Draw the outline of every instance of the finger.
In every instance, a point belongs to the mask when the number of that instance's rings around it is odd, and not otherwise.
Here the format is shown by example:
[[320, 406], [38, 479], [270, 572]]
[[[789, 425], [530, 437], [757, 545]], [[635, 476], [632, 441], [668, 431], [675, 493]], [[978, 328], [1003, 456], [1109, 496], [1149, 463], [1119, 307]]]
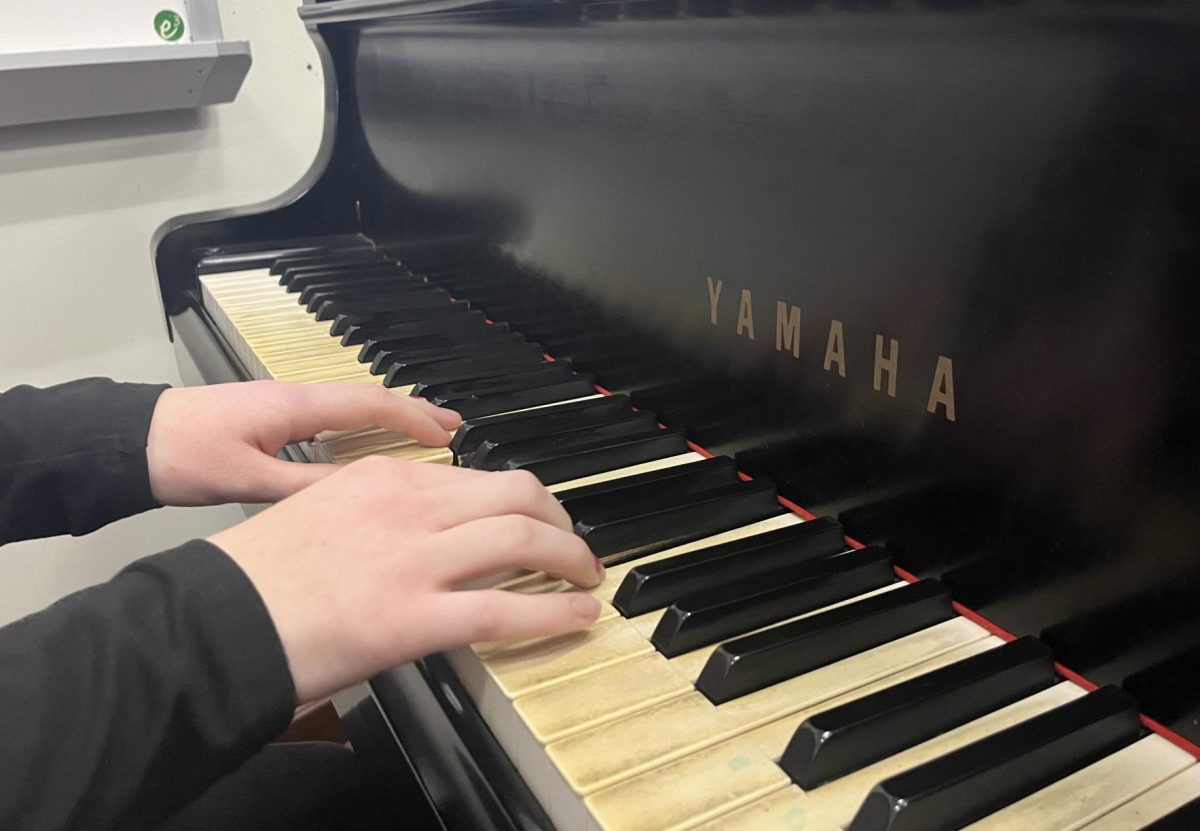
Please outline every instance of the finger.
[[524, 471], [492, 473], [456, 484], [453, 488], [442, 488], [435, 494], [429, 494], [435, 499], [441, 496], [437, 509], [429, 518], [436, 527], [444, 529], [487, 517], [511, 515], [523, 515], [567, 531], [572, 529], [573, 523], [559, 503], [533, 475]]
[[479, 642], [552, 636], [582, 630], [596, 621], [601, 609], [600, 601], [585, 593], [573, 592], [527, 595], [497, 590], [445, 592], [432, 599], [434, 617], [439, 623], [439, 649]]
[[408, 400], [428, 411], [439, 424], [448, 431], [452, 431], [461, 426], [463, 419], [460, 414], [453, 410], [439, 406], [419, 396], [408, 396]]
[[603, 580], [604, 568], [582, 539], [574, 534], [524, 516], [510, 515], [480, 519], [439, 532], [428, 542], [437, 553], [429, 559], [430, 566], [448, 588], [459, 583], [518, 568], [555, 574], [582, 588], [593, 588]]
[[312, 385], [295, 385], [294, 398], [296, 403], [289, 415], [291, 433], [289, 440], [299, 440], [311, 437], [324, 430], [349, 430], [371, 426], [406, 434], [429, 446], [445, 446], [450, 442], [449, 425], [456, 426], [462, 421], [457, 414], [435, 416], [434, 410], [440, 409], [425, 401], [399, 395], [379, 386], [344, 384], [316, 384]]

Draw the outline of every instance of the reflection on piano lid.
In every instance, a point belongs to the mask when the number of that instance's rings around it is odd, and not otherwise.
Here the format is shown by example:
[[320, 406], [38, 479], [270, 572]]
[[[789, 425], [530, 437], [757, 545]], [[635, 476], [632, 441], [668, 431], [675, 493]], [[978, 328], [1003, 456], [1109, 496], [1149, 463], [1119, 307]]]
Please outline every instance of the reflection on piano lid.
[[[314, 173], [270, 209], [183, 218], [162, 231], [154, 255], [173, 336], [208, 381], [254, 377], [378, 384], [458, 409], [469, 421], [446, 451], [376, 429], [322, 435], [307, 456], [346, 463], [373, 453], [488, 469], [527, 468], [544, 479], [609, 566], [602, 617], [590, 631], [566, 638], [479, 645], [382, 674], [346, 716], [360, 753], [398, 740], [407, 761], [388, 773], [425, 797], [447, 829], [614, 829], [1193, 828], [1200, 802], [1195, 743], [1200, 741], [1200, 502], [1200, 364], [1190, 312], [1199, 302], [1200, 100], [1200, 13], [1194, 3], [766, 2], [759, 0], [625, 0], [616, 3], [348, 2], [308, 3], [301, 12], [322, 43], [335, 111]], [[558, 581], [526, 574], [504, 584], [510, 591], [564, 591]], [[367, 731], [353, 716], [368, 710], [384, 727]]]

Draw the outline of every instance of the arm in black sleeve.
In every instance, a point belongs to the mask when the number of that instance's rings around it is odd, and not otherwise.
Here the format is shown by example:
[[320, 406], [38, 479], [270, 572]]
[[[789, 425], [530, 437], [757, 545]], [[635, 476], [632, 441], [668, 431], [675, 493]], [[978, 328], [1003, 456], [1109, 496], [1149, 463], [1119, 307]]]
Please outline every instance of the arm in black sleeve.
[[117, 519], [158, 506], [151, 492], [145, 449], [150, 422], [158, 398], [166, 386], [117, 383], [107, 379], [87, 379], [44, 389], [21, 386], [0, 394], [0, 543], [66, 533], [82, 535]]
[[295, 707], [294, 687], [279, 638], [258, 593], [239, 567], [215, 546], [197, 541], [134, 563], [106, 584], [71, 595], [44, 611], [0, 629], [0, 828], [15, 831], [30, 829], [141, 829], [156, 826], [279, 735], [287, 727]]

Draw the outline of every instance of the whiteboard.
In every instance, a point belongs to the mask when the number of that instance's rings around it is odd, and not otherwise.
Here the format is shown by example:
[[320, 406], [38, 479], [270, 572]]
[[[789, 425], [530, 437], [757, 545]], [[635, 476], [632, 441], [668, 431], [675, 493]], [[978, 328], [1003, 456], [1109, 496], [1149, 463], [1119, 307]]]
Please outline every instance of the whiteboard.
[[72, 49], [157, 45], [173, 42], [159, 36], [155, 26], [156, 17], [163, 11], [174, 12], [183, 23], [183, 33], [173, 43], [192, 43], [192, 33], [185, 0], [121, 0], [106, 3], [88, 0], [0, 0], [0, 54]]

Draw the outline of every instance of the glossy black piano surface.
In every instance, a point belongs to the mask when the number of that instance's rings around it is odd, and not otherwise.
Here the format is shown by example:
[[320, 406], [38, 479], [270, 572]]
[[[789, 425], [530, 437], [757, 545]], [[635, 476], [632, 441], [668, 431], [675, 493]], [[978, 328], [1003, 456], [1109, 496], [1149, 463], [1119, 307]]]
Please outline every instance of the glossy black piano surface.
[[[1041, 636], [1064, 664], [1098, 684], [1123, 684], [1148, 715], [1195, 743], [1200, 736], [1200, 340], [1194, 322], [1200, 302], [1200, 6], [1192, 2], [721, 0], [374, 2], [340, 0], [300, 10], [325, 55], [331, 107], [325, 145], [313, 172], [276, 206], [172, 219], [156, 239], [156, 263], [170, 328], [211, 382], [246, 375], [199, 303], [195, 263], [202, 257], [306, 244], [377, 246], [432, 265], [468, 256], [486, 259], [489, 280], [456, 290], [464, 297], [714, 452], [734, 455], [743, 471], [776, 482], [780, 495], [818, 514], [840, 515], [849, 536], [885, 547], [905, 570], [941, 580], [963, 603], [1015, 634]], [[401, 741], [448, 828], [549, 826], [479, 722], [456, 708], [451, 671], [437, 658], [376, 682], [375, 695]]]

